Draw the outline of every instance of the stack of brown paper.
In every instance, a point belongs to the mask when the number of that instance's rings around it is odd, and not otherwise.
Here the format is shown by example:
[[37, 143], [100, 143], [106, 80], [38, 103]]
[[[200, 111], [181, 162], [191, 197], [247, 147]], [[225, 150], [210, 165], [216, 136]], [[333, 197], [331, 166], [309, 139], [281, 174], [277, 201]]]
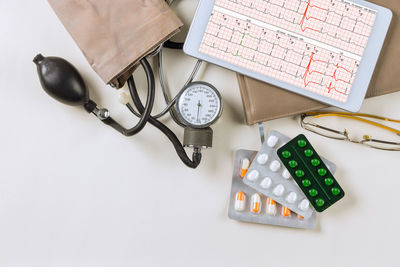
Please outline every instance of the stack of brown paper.
[[[266, 83], [238, 74], [238, 80], [245, 112], [245, 116], [247, 124], [251, 125], [256, 123], [297, 114], [326, 107], [326, 105], [311, 99], [293, 93]], [[382, 51], [367, 93], [367, 97], [377, 96], [400, 91], [400, 27], [399, 23], [400, 7], [400, 0], [371, 0], [370, 2], [389, 8], [393, 13], [393, 19]]]

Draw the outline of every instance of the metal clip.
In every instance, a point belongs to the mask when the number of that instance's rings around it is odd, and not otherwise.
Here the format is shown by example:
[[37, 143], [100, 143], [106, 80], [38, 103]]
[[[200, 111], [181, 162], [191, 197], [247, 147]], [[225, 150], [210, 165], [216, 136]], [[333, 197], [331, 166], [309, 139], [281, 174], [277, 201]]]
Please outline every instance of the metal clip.
[[107, 109], [101, 108], [96, 107], [92, 112], [98, 119], [103, 120], [108, 119], [110, 117], [110, 113]]

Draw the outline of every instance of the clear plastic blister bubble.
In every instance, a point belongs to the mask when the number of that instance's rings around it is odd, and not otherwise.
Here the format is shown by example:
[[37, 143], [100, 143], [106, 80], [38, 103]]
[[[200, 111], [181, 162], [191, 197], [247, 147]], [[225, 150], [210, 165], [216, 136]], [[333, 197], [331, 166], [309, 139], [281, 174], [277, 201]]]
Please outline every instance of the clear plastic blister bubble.
[[293, 212], [288, 208], [276, 203], [275, 200], [264, 195], [252, 188], [244, 184], [240, 174], [242, 170], [242, 161], [247, 159], [251, 161], [257, 152], [246, 150], [238, 150], [235, 155], [234, 170], [232, 180], [232, 184], [228, 214], [229, 218], [240, 221], [273, 225], [295, 228], [314, 229], [316, 225], [316, 212], [313, 212], [311, 216], [306, 219]]
[[[277, 155], [277, 150], [282, 146], [288, 142], [290, 138], [276, 131], [271, 131], [268, 135], [265, 141], [249, 167], [243, 181], [247, 185], [264, 195], [272, 197], [275, 201], [302, 216], [305, 218], [310, 218], [315, 211], [302, 191], [293, 179]], [[321, 158], [333, 174], [336, 170], [336, 165], [325, 158]]]

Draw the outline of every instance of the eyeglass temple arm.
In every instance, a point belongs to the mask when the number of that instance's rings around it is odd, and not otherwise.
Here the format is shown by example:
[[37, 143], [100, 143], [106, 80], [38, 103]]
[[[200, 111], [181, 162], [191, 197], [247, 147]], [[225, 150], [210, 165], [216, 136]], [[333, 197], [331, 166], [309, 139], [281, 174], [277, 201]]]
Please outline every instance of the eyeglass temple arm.
[[308, 116], [311, 116], [329, 114], [338, 114], [343, 115], [354, 116], [370, 118], [382, 120], [391, 122], [400, 123], [400, 120], [397, 120], [384, 117], [370, 114], [362, 113], [357, 113], [339, 112], [331, 112], [325, 111], [327, 112], [321, 111], [311, 111], [313, 112], [308, 112], [304, 113]]
[[[328, 113], [306, 112], [308, 113], [304, 113], [308, 116], [312, 116], [315, 118], [325, 117], [329, 116], [333, 116], [346, 118], [356, 120], [375, 126], [389, 131], [394, 133], [398, 135], [400, 135], [400, 131], [395, 129], [375, 122], [365, 119], [357, 117], [355, 116], [362, 116], [355, 113], [356, 114], [340, 112], [336, 113]], [[364, 117], [376, 118], [380, 118], [383, 120], [394, 122], [400, 122], [395, 120], [387, 119], [377, 116], [365, 114], [362, 115], [369, 115]]]
[[305, 124], [306, 125], [308, 126], [308, 125], [312, 126], [325, 130], [339, 134], [341, 134], [347, 136], [348, 133], [347, 132], [345, 128], [344, 132], [339, 131], [334, 129], [328, 128], [321, 125], [316, 124], [311, 122], [308, 122], [304, 121], [304, 120], [306, 116], [302, 116], [302, 118], [301, 122], [303, 129]]

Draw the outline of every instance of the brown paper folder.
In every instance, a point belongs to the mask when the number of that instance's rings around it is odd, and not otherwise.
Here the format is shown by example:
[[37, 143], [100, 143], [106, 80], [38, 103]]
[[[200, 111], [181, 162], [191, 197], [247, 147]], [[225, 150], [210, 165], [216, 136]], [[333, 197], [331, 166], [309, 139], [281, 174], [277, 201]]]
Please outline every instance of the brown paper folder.
[[[238, 80], [245, 112], [246, 123], [250, 125], [260, 122], [297, 114], [326, 107], [326, 105], [316, 101], [290, 92], [266, 83], [238, 74]], [[371, 2], [389, 8], [393, 13], [393, 19], [382, 51], [367, 93], [367, 97], [377, 96], [400, 91], [400, 26], [399, 22], [400, 10], [400, 0], [372, 0]]]

